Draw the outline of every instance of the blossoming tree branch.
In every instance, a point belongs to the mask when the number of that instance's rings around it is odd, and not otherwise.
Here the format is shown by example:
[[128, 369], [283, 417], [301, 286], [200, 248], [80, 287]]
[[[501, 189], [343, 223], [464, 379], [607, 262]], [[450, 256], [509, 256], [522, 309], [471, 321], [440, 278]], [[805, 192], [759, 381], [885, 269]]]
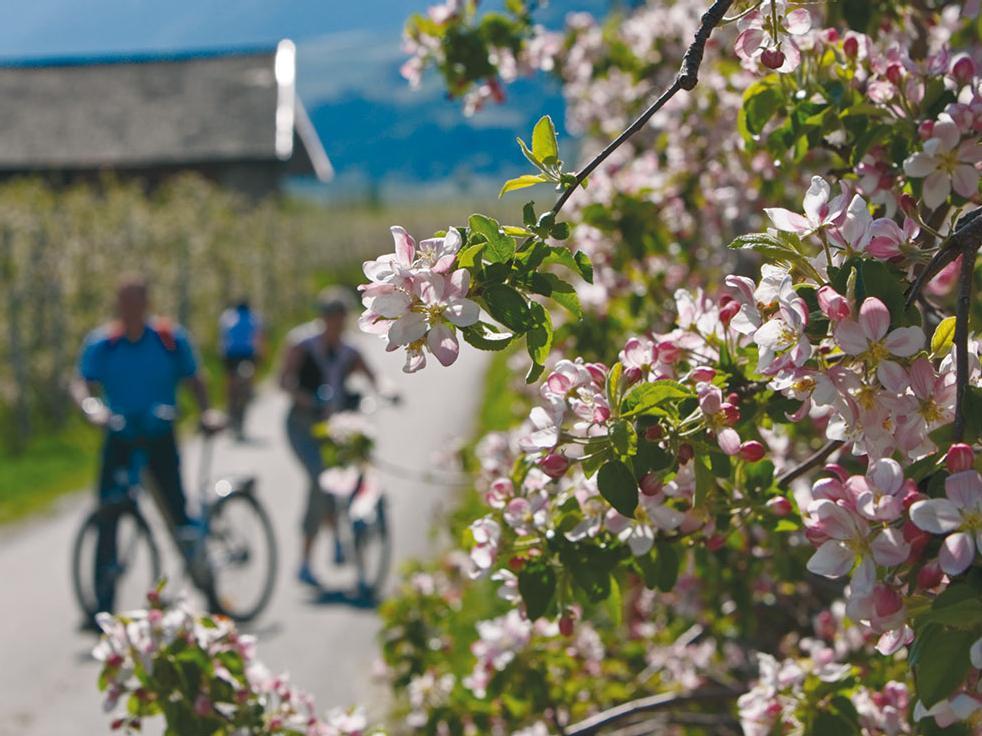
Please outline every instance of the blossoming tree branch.
[[[516, 427], [484, 437], [475, 448], [483, 510], [460, 534], [467, 560], [454, 553], [412, 575], [385, 611], [384, 653], [403, 728], [424, 733], [581, 734], [648, 724], [633, 733], [858, 734], [975, 734], [982, 730], [982, 398], [976, 256], [981, 245], [982, 79], [979, 2], [804, 3], [683, 0], [649, 3], [602, 18], [572, 13], [561, 31], [538, 25], [534, 1], [506, 0], [503, 10], [482, 12], [474, 0], [450, 0], [408, 21], [404, 73], [413, 85], [433, 69], [469, 115], [505, 100], [511, 80], [542, 71], [559, 81], [567, 104], [566, 130], [580, 138], [581, 167], [566, 165], [554, 121], [544, 116], [517, 146], [531, 170], [505, 183], [501, 192], [528, 191], [530, 200], [509, 224], [476, 213], [423, 241], [393, 226], [394, 251], [365, 264], [361, 326], [404, 355], [406, 372], [456, 362], [460, 339], [481, 350], [511, 350], [509, 366], [523, 365], [527, 415]], [[493, 616], [464, 625], [471, 602], [491, 585], [500, 599]], [[462, 656], [446, 656], [462, 639], [469, 643]]]

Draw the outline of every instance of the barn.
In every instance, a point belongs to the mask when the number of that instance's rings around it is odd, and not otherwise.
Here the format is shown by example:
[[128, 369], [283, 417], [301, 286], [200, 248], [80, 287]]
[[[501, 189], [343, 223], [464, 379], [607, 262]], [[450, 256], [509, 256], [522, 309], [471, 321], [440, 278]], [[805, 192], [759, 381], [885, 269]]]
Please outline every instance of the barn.
[[296, 50], [293, 43], [285, 39], [272, 48], [157, 55], [0, 61], [0, 180], [25, 175], [41, 176], [56, 186], [103, 179], [108, 173], [120, 179], [138, 179], [151, 190], [176, 173], [194, 171], [220, 184], [257, 198], [279, 191], [286, 176], [307, 176], [325, 182], [333, 176], [332, 165], [296, 92]]

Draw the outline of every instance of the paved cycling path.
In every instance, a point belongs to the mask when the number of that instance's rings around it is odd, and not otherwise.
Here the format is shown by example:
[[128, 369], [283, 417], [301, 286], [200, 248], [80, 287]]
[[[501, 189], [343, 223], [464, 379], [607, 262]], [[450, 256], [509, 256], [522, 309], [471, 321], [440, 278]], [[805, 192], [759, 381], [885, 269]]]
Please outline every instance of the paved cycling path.
[[[72, 538], [89, 497], [82, 493], [65, 501], [53, 514], [15, 527], [0, 527], [0, 736], [85, 736], [109, 732], [95, 685], [97, 668], [88, 657], [95, 637], [76, 631], [78, 616], [70, 588], [69, 553]], [[262, 391], [249, 416], [250, 443], [237, 445], [223, 437], [217, 441], [214, 470], [257, 473], [261, 498], [273, 516], [280, 546], [280, 574], [272, 605], [252, 628], [260, 638], [259, 657], [275, 671], [288, 670], [294, 682], [315, 694], [320, 709], [380, 699], [370, 676], [378, 652], [375, 640], [379, 622], [373, 611], [312, 604], [310, 595], [293, 580], [297, 560], [298, 526], [303, 504], [303, 475], [288, 450], [283, 429], [285, 401], [279, 391]], [[429, 458], [468, 438], [484, 365], [484, 355], [464, 349], [458, 364], [449, 370], [435, 366], [409, 377], [401, 373], [401, 357], [384, 353], [378, 340], [359, 339], [371, 364], [403, 393], [403, 406], [381, 410], [373, 419], [378, 426], [380, 457], [401, 468], [421, 469]], [[444, 484], [431, 483], [406, 472], [400, 477], [383, 476], [389, 493], [396, 562], [427, 553], [432, 546], [427, 532], [453, 490]], [[185, 476], [190, 483], [196, 469], [194, 441], [185, 458]], [[174, 551], [164, 542], [163, 553], [173, 569]], [[317, 550], [322, 560], [327, 556], [326, 546]]]

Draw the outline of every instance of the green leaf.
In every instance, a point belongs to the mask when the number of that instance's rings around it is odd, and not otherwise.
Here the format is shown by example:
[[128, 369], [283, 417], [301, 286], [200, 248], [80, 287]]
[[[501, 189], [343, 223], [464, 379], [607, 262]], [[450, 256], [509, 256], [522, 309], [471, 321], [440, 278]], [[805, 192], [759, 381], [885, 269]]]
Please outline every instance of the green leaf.
[[623, 615], [623, 602], [620, 588], [616, 579], [611, 577], [610, 580], [610, 594], [607, 598], [607, 609], [611, 622], [616, 626], [621, 626]]
[[874, 260], [862, 260], [858, 262], [859, 278], [857, 282], [857, 297], [861, 302], [870, 297], [875, 297], [881, 300], [890, 312], [893, 327], [920, 325], [920, 314], [913, 304], [909, 310], [906, 306], [906, 280], [900, 272], [883, 262]]
[[926, 707], [930, 708], [953, 693], [958, 686], [962, 684], [970, 668], [969, 649], [977, 637], [973, 632], [948, 628], [934, 624], [925, 627], [918, 635], [918, 644], [916, 662], [913, 668], [918, 694]]
[[546, 115], [539, 119], [533, 130], [532, 139], [532, 154], [546, 166], [555, 165], [558, 161], [558, 142], [555, 127], [550, 116]]
[[492, 284], [484, 290], [484, 301], [489, 314], [496, 320], [515, 333], [523, 333], [530, 328], [530, 308], [524, 297], [512, 287], [502, 284]]
[[655, 586], [663, 592], [668, 592], [673, 589], [678, 579], [681, 559], [674, 544], [660, 539], [655, 546], [656, 555], [655, 559], [656, 573]]
[[542, 562], [533, 561], [527, 564], [518, 575], [518, 588], [526, 607], [526, 612], [530, 620], [536, 620], [545, 614], [549, 607], [556, 589], [556, 575], [552, 567]]
[[461, 332], [466, 342], [476, 348], [485, 351], [498, 351], [507, 347], [511, 342], [513, 338], [511, 334], [494, 331], [491, 327], [482, 321], [461, 329]]
[[472, 232], [482, 235], [487, 243], [485, 254], [486, 259], [493, 263], [503, 263], [513, 257], [515, 252], [515, 242], [513, 238], [502, 232], [500, 225], [496, 220], [480, 214], [473, 214], [469, 219], [469, 227]]
[[697, 456], [694, 460], [695, 479], [696, 485], [693, 503], [694, 508], [704, 508], [712, 491], [715, 489], [715, 479], [711, 470], [703, 458]]
[[769, 488], [773, 481], [775, 468], [773, 463], [768, 460], [763, 460], [753, 463], [746, 463], [743, 468], [745, 483], [745, 487], [752, 492], [759, 492]]
[[570, 573], [576, 586], [580, 588], [591, 602], [598, 602], [608, 599], [612, 591], [611, 571], [618, 560], [609, 550], [594, 547], [570, 544], [563, 547], [560, 551], [560, 558], [563, 565]]
[[539, 304], [532, 301], [529, 305], [530, 318], [532, 326], [527, 333], [526, 338], [528, 353], [536, 365], [543, 366], [551, 351], [553, 339], [553, 329], [551, 319], [547, 311]]
[[955, 331], [956, 317], [952, 316], [944, 319], [937, 326], [931, 340], [931, 352], [936, 357], [941, 357], [948, 353], [953, 344]]
[[659, 407], [664, 402], [691, 397], [695, 395], [683, 384], [667, 379], [652, 382], [639, 384], [629, 391], [621, 401], [620, 410], [623, 416], [630, 416], [648, 414], [664, 415], [668, 413]]
[[482, 242], [466, 246], [459, 252], [457, 260], [457, 268], [472, 268], [481, 261], [481, 255], [486, 243]]
[[779, 88], [772, 86], [774, 82], [764, 79], [750, 86], [745, 92], [741, 114], [741, 121], [750, 135], [755, 136], [760, 134], [769, 120], [776, 114], [783, 104], [783, 100]]
[[562, 265], [577, 273], [588, 283], [592, 283], [593, 279], [593, 272], [592, 265], [587, 255], [581, 251], [574, 253], [564, 246], [557, 246], [552, 248], [550, 254], [544, 259], [543, 263]]
[[624, 463], [618, 460], [610, 460], [601, 467], [597, 477], [598, 487], [601, 494], [611, 505], [617, 511], [624, 516], [633, 518], [638, 502], [638, 485], [630, 468]]
[[623, 459], [628, 460], [637, 453], [638, 439], [637, 432], [633, 424], [627, 421], [619, 420], [614, 423], [611, 428], [610, 436], [612, 444], [615, 450]]
[[522, 138], [515, 138], [523, 154], [532, 165], [539, 169], [544, 169], [543, 162], [535, 156], [533, 152], [528, 147]]
[[582, 318], [582, 308], [577, 295], [573, 286], [552, 273], [546, 272], [539, 272], [532, 275], [531, 286], [533, 292], [550, 298], [563, 307], [578, 319]]
[[549, 181], [548, 177], [542, 174], [526, 174], [506, 181], [499, 192], [499, 197], [502, 197], [505, 193], [530, 187], [540, 183], [544, 183]]

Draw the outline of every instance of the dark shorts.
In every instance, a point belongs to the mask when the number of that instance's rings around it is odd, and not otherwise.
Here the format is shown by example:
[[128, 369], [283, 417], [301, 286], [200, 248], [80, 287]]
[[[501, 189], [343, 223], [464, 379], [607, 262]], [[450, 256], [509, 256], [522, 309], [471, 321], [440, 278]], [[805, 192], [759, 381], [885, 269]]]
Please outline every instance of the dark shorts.
[[244, 364], [254, 364], [255, 360], [254, 354], [249, 356], [224, 356], [223, 361], [225, 368], [228, 373], [237, 373]]

